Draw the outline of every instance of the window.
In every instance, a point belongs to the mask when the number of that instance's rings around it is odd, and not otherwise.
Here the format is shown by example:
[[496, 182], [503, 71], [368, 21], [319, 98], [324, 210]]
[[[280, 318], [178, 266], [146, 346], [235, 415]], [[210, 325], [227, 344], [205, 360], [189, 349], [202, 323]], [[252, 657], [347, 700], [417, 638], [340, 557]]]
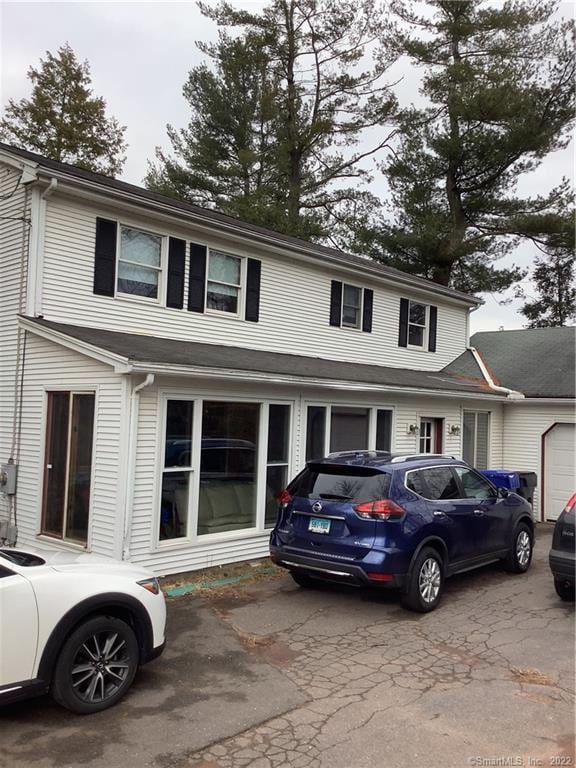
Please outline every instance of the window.
[[200, 465], [200, 482], [198, 506], [198, 535], [203, 535], [252, 528], [256, 525], [258, 435], [261, 404], [254, 403], [204, 401], [202, 407], [202, 435]]
[[311, 468], [306, 468], [300, 476], [290, 486], [290, 493], [301, 498], [314, 499], [343, 499], [358, 502], [362, 502], [388, 498], [391, 476], [385, 473], [372, 470], [363, 470], [356, 467], [344, 465], [334, 469], [326, 467], [319, 471], [313, 464]]
[[426, 344], [427, 321], [428, 315], [428, 306], [423, 304], [410, 301], [409, 304], [408, 329], [408, 345], [411, 346], [424, 348]]
[[209, 254], [207, 281], [207, 298], [206, 305], [208, 309], [234, 314], [238, 314], [239, 310], [241, 281], [241, 268], [242, 262], [241, 258], [217, 251], [211, 250]]
[[343, 290], [342, 313], [342, 319], [341, 323], [343, 327], [346, 327], [359, 329], [361, 326], [362, 304], [362, 291], [360, 288], [346, 284], [343, 284]]
[[465, 498], [478, 499], [482, 499], [495, 498], [496, 494], [493, 488], [488, 481], [477, 473], [464, 467], [456, 467], [455, 470], [460, 479], [463, 489]]
[[463, 420], [463, 457], [466, 462], [480, 469], [486, 469], [488, 465], [489, 420], [489, 412], [482, 412], [464, 411]]
[[270, 527], [275, 524], [278, 510], [278, 495], [288, 484], [290, 432], [290, 405], [270, 404], [269, 409], [266, 481], [265, 527]]
[[420, 418], [419, 437], [419, 453], [442, 453], [443, 433], [443, 426], [444, 422], [442, 418]]
[[162, 237], [157, 235], [131, 228], [121, 226], [118, 265], [117, 292], [154, 299], [158, 299], [160, 287], [160, 277], [162, 269]]
[[451, 468], [447, 466], [412, 471], [408, 472], [406, 478], [406, 487], [424, 498], [431, 500], [447, 500], [460, 498], [460, 494], [457, 483]]
[[162, 479], [159, 540], [161, 541], [180, 538], [188, 535], [189, 500], [192, 475], [192, 433], [194, 402], [186, 400], [168, 400], [166, 407], [166, 427], [164, 447], [164, 467]]
[[87, 540], [90, 503], [95, 395], [62, 391], [48, 393], [47, 428], [41, 529], [43, 534], [84, 544]]
[[369, 408], [335, 405], [330, 406], [320, 405], [309, 405], [307, 409], [306, 460], [321, 459], [328, 453], [357, 450], [375, 449], [387, 451], [391, 451], [392, 411], [387, 409]]
[[358, 449], [368, 449], [369, 412], [370, 409], [338, 406], [332, 406], [331, 411], [330, 452], [335, 452]]

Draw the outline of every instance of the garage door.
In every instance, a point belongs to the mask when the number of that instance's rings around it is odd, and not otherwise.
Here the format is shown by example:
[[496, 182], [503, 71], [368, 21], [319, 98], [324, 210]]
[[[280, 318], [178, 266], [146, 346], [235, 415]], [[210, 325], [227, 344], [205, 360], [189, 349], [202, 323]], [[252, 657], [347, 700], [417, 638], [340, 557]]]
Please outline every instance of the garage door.
[[575, 467], [576, 459], [575, 443], [576, 439], [576, 424], [556, 424], [545, 437], [545, 466], [544, 495], [544, 519], [556, 520], [569, 499], [576, 491]]

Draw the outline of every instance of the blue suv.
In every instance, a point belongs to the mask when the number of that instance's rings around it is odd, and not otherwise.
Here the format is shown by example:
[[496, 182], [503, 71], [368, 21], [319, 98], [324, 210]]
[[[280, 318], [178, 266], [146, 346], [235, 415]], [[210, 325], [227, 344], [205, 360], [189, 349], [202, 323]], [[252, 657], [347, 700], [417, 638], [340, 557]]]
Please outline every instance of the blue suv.
[[330, 454], [326, 459], [309, 462], [281, 495], [278, 518], [270, 539], [270, 558], [278, 565], [288, 569], [296, 582], [303, 587], [314, 586], [320, 580], [401, 589], [405, 607], [422, 612], [433, 610], [439, 603], [446, 577], [500, 560], [508, 571], [522, 574], [530, 567], [534, 537], [534, 529], [529, 502], [516, 494], [496, 487], [463, 461], [443, 455], [395, 455], [375, 450]]

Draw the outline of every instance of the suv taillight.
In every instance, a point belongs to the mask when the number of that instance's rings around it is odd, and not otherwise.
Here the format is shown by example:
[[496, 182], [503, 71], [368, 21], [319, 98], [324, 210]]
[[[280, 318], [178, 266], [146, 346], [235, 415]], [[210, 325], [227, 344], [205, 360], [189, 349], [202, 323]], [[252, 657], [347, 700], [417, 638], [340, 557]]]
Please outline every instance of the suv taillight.
[[576, 494], [573, 494], [569, 500], [566, 506], [564, 511], [568, 513], [569, 512], [576, 506]]
[[361, 503], [353, 507], [355, 512], [361, 517], [366, 519], [385, 520], [399, 520], [405, 514], [405, 510], [394, 502], [387, 499], [382, 499]]
[[292, 497], [287, 490], [283, 490], [278, 494], [277, 498], [279, 503], [282, 508], [285, 508], [292, 501]]

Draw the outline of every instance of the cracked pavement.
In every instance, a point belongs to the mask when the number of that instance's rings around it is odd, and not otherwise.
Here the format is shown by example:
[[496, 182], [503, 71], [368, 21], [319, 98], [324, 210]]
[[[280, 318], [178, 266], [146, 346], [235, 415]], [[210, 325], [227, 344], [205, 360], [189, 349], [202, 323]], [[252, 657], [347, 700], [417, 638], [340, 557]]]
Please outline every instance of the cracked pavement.
[[344, 768], [492, 765], [509, 758], [509, 765], [574, 765], [574, 607], [557, 599], [547, 563], [551, 526], [539, 526], [536, 554], [531, 570], [524, 576], [507, 575], [498, 565], [449, 579], [441, 606], [432, 614], [418, 615], [403, 610], [394, 594], [361, 591], [332, 585], [313, 590], [298, 589], [287, 574], [203, 600], [188, 597], [169, 604], [173, 638], [163, 658], [141, 671], [134, 689], [117, 708], [88, 718], [77, 718], [59, 710], [46, 699], [7, 708], [2, 711], [0, 764], [8, 766], [59, 766], [186, 768]]

